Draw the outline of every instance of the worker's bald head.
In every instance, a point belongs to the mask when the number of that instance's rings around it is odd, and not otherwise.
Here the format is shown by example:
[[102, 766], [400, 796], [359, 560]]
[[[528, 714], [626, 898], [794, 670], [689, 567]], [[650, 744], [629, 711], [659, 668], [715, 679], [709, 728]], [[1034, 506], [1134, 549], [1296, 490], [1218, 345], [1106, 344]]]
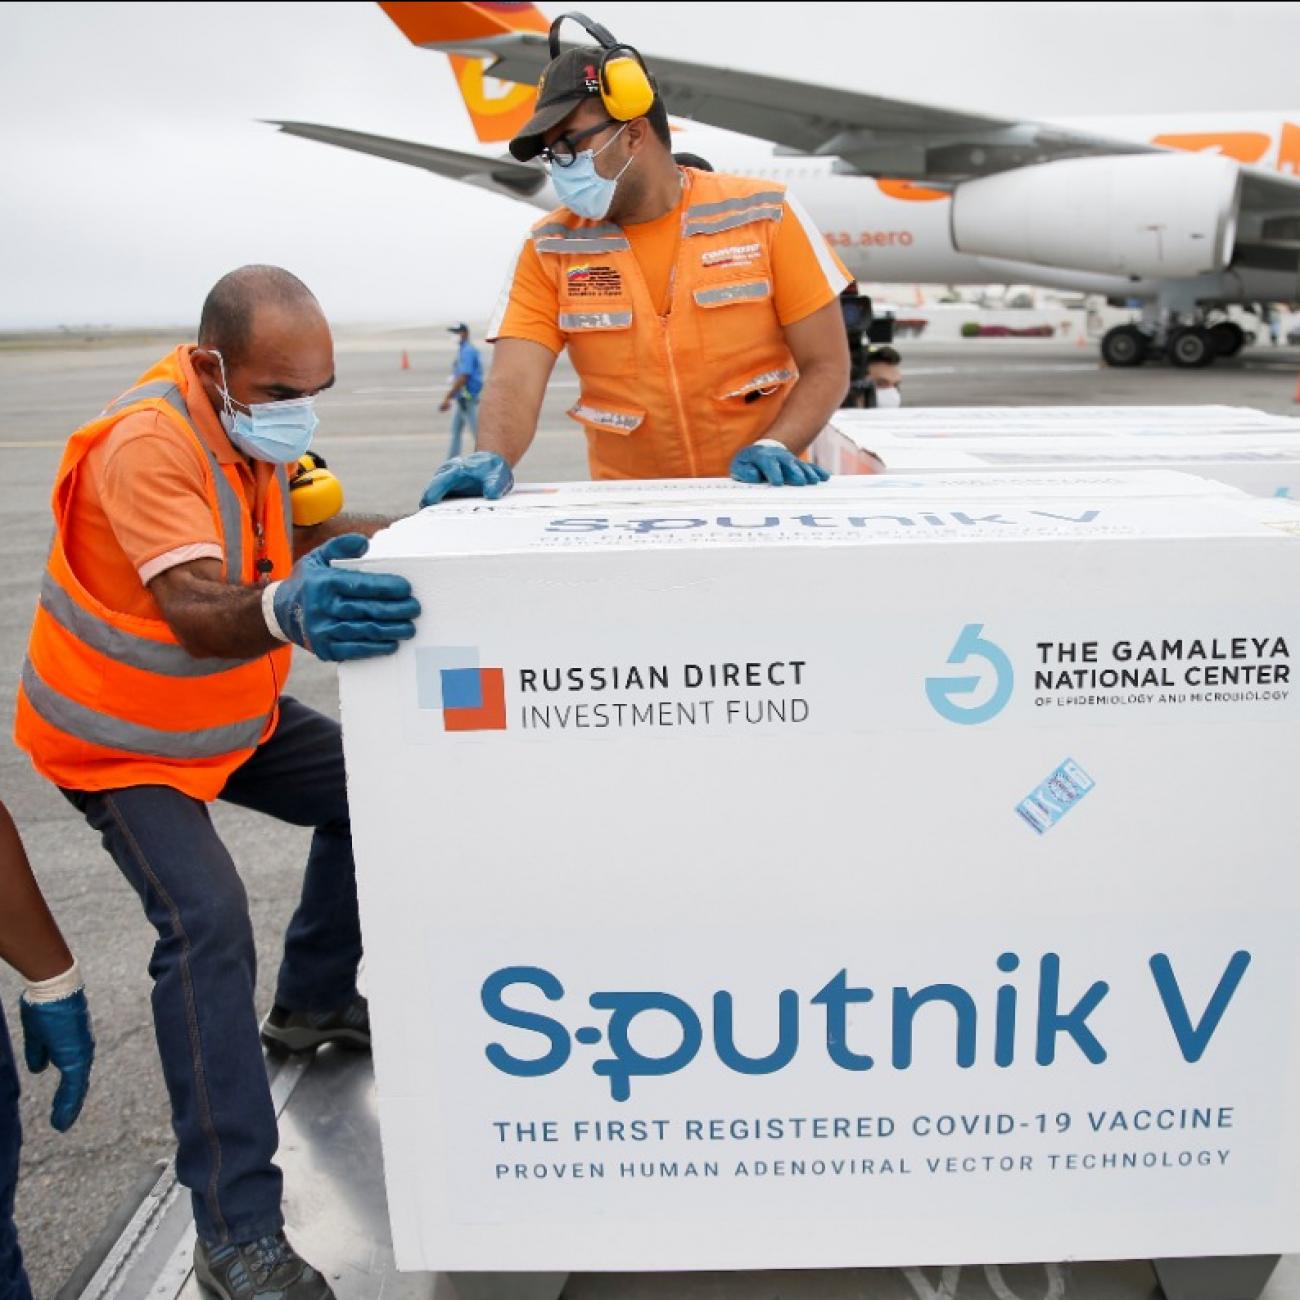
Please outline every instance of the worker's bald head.
[[333, 348], [331, 332], [318, 301], [302, 281], [281, 267], [251, 264], [226, 274], [211, 289], [202, 308], [194, 367], [216, 406], [221, 388], [226, 387], [236, 402], [247, 405], [313, 394], [333, 383]]
[[281, 267], [254, 264], [239, 268], [221, 277], [207, 295], [201, 311], [198, 339], [200, 347], [220, 351], [228, 365], [237, 365], [245, 361], [252, 351], [258, 318], [268, 314], [324, 324], [324, 316], [317, 299], [300, 279]]

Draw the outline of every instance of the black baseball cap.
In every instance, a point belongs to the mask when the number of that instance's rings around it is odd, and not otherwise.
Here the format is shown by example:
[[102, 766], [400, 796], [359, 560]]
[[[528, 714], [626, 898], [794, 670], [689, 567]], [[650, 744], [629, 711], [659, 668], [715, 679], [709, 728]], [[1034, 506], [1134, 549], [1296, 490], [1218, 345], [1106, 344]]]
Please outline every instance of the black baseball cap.
[[548, 65], [538, 82], [538, 95], [535, 112], [509, 144], [510, 153], [519, 161], [528, 161], [536, 157], [543, 147], [545, 134], [563, 121], [586, 99], [600, 96], [599, 68], [603, 51], [596, 47], [577, 47], [565, 51]]
[[465, 323], [461, 323], [447, 328], [447, 332], [458, 333], [469, 333], [469, 328]]

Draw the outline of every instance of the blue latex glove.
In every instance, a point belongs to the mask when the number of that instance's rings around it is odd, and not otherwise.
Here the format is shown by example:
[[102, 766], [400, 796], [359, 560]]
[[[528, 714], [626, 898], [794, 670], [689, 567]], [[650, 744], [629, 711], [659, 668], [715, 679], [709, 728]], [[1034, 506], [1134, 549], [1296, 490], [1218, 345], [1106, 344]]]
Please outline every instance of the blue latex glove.
[[733, 459], [730, 468], [730, 477], [740, 482], [754, 484], [766, 483], [775, 486], [809, 486], [825, 481], [829, 476], [828, 472], [816, 465], [802, 461], [785, 446], [773, 440], [762, 440], [740, 450]]
[[421, 508], [430, 506], [446, 498], [481, 496], [488, 500], [496, 500], [510, 492], [514, 485], [513, 475], [509, 464], [496, 453], [479, 451], [465, 457], [455, 457], [448, 460], [438, 469], [421, 498]]
[[272, 601], [276, 620], [289, 639], [325, 661], [345, 661], [392, 654], [400, 642], [414, 636], [420, 605], [413, 597], [409, 582], [402, 577], [332, 568], [331, 560], [360, 557], [368, 550], [368, 539], [358, 534], [345, 534], [329, 540], [306, 555], [277, 589]]
[[52, 1063], [60, 1073], [61, 1078], [53, 1099], [50, 1121], [57, 1131], [66, 1132], [78, 1118], [88, 1091], [95, 1047], [87, 999], [82, 989], [67, 997], [52, 1003], [30, 1003], [24, 998], [20, 999], [20, 1015], [27, 1068], [34, 1074], [40, 1074]]

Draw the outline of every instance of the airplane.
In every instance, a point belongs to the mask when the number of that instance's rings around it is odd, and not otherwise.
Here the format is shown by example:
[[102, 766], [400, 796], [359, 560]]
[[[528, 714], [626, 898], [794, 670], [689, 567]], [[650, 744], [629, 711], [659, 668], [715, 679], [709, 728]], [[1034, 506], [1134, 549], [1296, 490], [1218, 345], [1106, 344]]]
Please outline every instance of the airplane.
[[[1300, 110], [1215, 118], [1010, 120], [647, 54], [662, 96], [675, 118], [721, 130], [706, 141], [681, 144], [706, 155], [717, 170], [787, 181], [856, 278], [882, 283], [1029, 284], [1104, 296], [1115, 305], [1140, 304], [1139, 318], [1108, 330], [1101, 341], [1101, 358], [1112, 367], [1131, 367], [1163, 354], [1176, 368], [1201, 368], [1241, 350], [1247, 335], [1224, 311], [1230, 305], [1296, 304], [1300, 297]], [[533, 3], [380, 1], [380, 7], [414, 45], [446, 54], [481, 144], [507, 142], [532, 113], [536, 81], [547, 62], [548, 19]], [[548, 211], [558, 205], [544, 166], [310, 123], [276, 121], [286, 133], [405, 163]]]

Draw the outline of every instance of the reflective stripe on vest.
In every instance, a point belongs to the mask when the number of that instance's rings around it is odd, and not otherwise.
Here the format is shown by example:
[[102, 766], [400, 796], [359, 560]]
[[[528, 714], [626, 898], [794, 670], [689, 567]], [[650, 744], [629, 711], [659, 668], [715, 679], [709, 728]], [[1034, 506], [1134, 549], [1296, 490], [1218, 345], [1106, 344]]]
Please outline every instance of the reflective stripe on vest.
[[643, 423], [644, 416], [596, 408], [580, 400], [568, 411], [572, 417], [623, 432], [631, 433]]
[[715, 202], [692, 205], [687, 209], [686, 218], [691, 221], [707, 217], [713, 217], [758, 206], [779, 205], [784, 204], [785, 194], [781, 191], [768, 191], [740, 197], [727, 199]]
[[783, 368], [766, 372], [748, 381], [740, 387], [723, 395], [726, 398], [743, 396], [747, 393], [777, 386], [782, 383], [792, 381], [797, 378], [796, 372], [792, 370]]
[[699, 221], [688, 221], [685, 227], [686, 236], [708, 235], [720, 233], [746, 225], [762, 221], [779, 222], [782, 218], [783, 209], [780, 205], [768, 207], [754, 207], [713, 220]]
[[629, 327], [632, 323], [632, 312], [621, 312], [593, 313], [571, 313], [561, 312], [558, 318], [559, 328], [564, 331], [616, 329]]
[[129, 753], [172, 759], [193, 759], [214, 758], [240, 751], [256, 748], [270, 720], [269, 714], [247, 721], [207, 728], [171, 732], [128, 722], [77, 703], [49, 686], [26, 660], [22, 672], [22, 688], [33, 710], [48, 724], [67, 734], [97, 745]]
[[743, 300], [763, 300], [769, 297], [771, 291], [769, 282], [765, 280], [746, 284], [726, 285], [711, 289], [695, 291], [693, 295], [695, 302], [701, 306], [713, 306]]
[[292, 544], [294, 529], [292, 506], [290, 498], [288, 471], [284, 465], [277, 465], [275, 472], [275, 477], [280, 493], [283, 517], [286, 534]]
[[39, 602], [42, 609], [70, 634], [93, 649], [118, 662], [162, 676], [189, 678], [211, 676], [254, 661], [258, 656], [247, 659], [196, 659], [178, 644], [156, 641], [117, 627], [77, 604], [47, 570], [43, 580]]
[[588, 238], [575, 235], [571, 237], [542, 239], [536, 242], [536, 249], [539, 254], [572, 254], [583, 255], [629, 251], [630, 245], [626, 237]]
[[[136, 403], [147, 400], [161, 400], [167, 403], [187, 425], [206, 455], [216, 491], [225, 553], [227, 582], [242, 582], [243, 566], [243, 545], [242, 512], [239, 500], [222, 470], [218, 461], [192, 419], [183, 396], [175, 383], [168, 380], [150, 382], [129, 390], [104, 409], [101, 416], [113, 415]], [[286, 477], [281, 484], [287, 519], [291, 520]], [[276, 474], [283, 475], [282, 467]]]
[[194, 427], [187, 407], [177, 385], [169, 380], [159, 380], [143, 384], [127, 391], [112, 402], [101, 413], [101, 417], [115, 414], [130, 405], [145, 400], [159, 399], [167, 402], [190, 427]]
[[610, 223], [575, 228], [558, 222], [552, 222], [532, 230], [532, 236], [538, 253], [561, 254], [585, 254], [630, 251], [630, 245], [622, 228], [617, 225]]
[[624, 233], [622, 227], [612, 222], [602, 222], [588, 226], [576, 227], [560, 222], [551, 222], [534, 228], [531, 233], [534, 239], [538, 239], [558, 236], [562, 237], [578, 234], [589, 237], [622, 237]]

